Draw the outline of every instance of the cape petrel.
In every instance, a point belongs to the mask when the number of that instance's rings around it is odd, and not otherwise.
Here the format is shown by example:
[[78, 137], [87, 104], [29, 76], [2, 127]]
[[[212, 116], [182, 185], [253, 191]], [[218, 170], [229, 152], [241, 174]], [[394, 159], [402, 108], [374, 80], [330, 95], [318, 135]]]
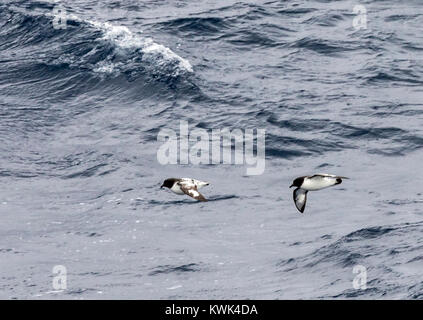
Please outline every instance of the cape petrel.
[[308, 191], [315, 191], [327, 188], [332, 186], [337, 185], [342, 183], [342, 179], [350, 179], [346, 177], [327, 174], [316, 174], [311, 176], [305, 176], [299, 177], [295, 179], [290, 187], [297, 187], [293, 192], [293, 198], [297, 209], [302, 213], [304, 212], [307, 199], [307, 195]]
[[162, 184], [161, 188], [166, 187], [176, 194], [181, 195], [185, 194], [199, 201], [203, 201], [204, 202], [208, 200], [197, 190], [203, 187], [209, 185], [209, 183], [190, 178], [168, 178]]

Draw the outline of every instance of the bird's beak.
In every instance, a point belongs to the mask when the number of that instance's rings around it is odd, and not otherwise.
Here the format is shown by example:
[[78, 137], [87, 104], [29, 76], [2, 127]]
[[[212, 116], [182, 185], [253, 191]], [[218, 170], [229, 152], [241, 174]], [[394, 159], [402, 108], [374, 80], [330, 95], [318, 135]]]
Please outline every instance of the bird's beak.
[[294, 187], [293, 183], [289, 188], [290, 188]]
[[161, 187], [161, 190], [164, 186], [165, 185], [161, 185], [160, 189]]

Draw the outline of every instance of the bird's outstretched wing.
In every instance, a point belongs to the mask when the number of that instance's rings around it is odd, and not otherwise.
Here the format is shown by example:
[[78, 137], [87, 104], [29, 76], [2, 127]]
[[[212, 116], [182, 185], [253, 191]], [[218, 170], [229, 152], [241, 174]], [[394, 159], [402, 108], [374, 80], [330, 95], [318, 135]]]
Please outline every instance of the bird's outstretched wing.
[[180, 182], [179, 184], [180, 188], [184, 193], [193, 198], [199, 201], [203, 201], [204, 202], [208, 201], [199, 191], [198, 193], [197, 187], [195, 184], [189, 183]]
[[309, 192], [305, 190], [300, 188], [296, 188], [293, 192], [293, 198], [297, 209], [302, 213], [304, 212], [307, 199], [307, 192]]
[[320, 174], [316, 174], [310, 177], [311, 178], [319, 176], [324, 177], [338, 178], [345, 179], [350, 179], [347, 177], [334, 175], [332, 174], [318, 173]]

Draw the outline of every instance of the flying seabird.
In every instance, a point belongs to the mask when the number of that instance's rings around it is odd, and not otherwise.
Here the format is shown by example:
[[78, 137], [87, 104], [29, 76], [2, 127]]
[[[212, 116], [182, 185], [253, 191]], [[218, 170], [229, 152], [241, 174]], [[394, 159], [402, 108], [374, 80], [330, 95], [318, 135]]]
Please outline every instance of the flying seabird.
[[305, 176], [299, 177], [295, 179], [290, 187], [297, 187], [293, 192], [293, 198], [297, 209], [302, 213], [304, 212], [307, 199], [307, 195], [308, 191], [315, 191], [327, 188], [332, 186], [337, 185], [342, 183], [342, 179], [350, 179], [346, 177], [327, 174], [316, 174], [311, 176]]
[[203, 201], [204, 202], [208, 200], [197, 190], [203, 187], [209, 185], [209, 183], [190, 178], [168, 178], [162, 184], [161, 188], [166, 187], [176, 194], [181, 195], [185, 194], [199, 201]]

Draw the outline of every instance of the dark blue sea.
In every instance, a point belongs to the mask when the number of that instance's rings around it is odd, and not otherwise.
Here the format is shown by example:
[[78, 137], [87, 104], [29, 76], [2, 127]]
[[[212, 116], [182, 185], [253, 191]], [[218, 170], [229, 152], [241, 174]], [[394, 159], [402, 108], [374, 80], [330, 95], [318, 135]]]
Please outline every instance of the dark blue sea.
[[[423, 0], [352, 0], [245, 1], [130, 0], [0, 1], [0, 299], [423, 299]], [[198, 129], [265, 130], [265, 169], [261, 174], [249, 175], [245, 164], [205, 163], [162, 164], [158, 159], [159, 133], [169, 129], [179, 133], [180, 120], [188, 124], [190, 132]], [[305, 213], [300, 214], [294, 206], [290, 185], [295, 177], [322, 172], [350, 177], [337, 187], [309, 193]], [[200, 191], [210, 201], [202, 203], [160, 188], [164, 179], [171, 177], [190, 177], [211, 182]], [[361, 287], [354, 286], [358, 269], [366, 274]], [[65, 276], [65, 287], [54, 286], [57, 275]], [[354, 11], [358, 4], [366, 11]]]

